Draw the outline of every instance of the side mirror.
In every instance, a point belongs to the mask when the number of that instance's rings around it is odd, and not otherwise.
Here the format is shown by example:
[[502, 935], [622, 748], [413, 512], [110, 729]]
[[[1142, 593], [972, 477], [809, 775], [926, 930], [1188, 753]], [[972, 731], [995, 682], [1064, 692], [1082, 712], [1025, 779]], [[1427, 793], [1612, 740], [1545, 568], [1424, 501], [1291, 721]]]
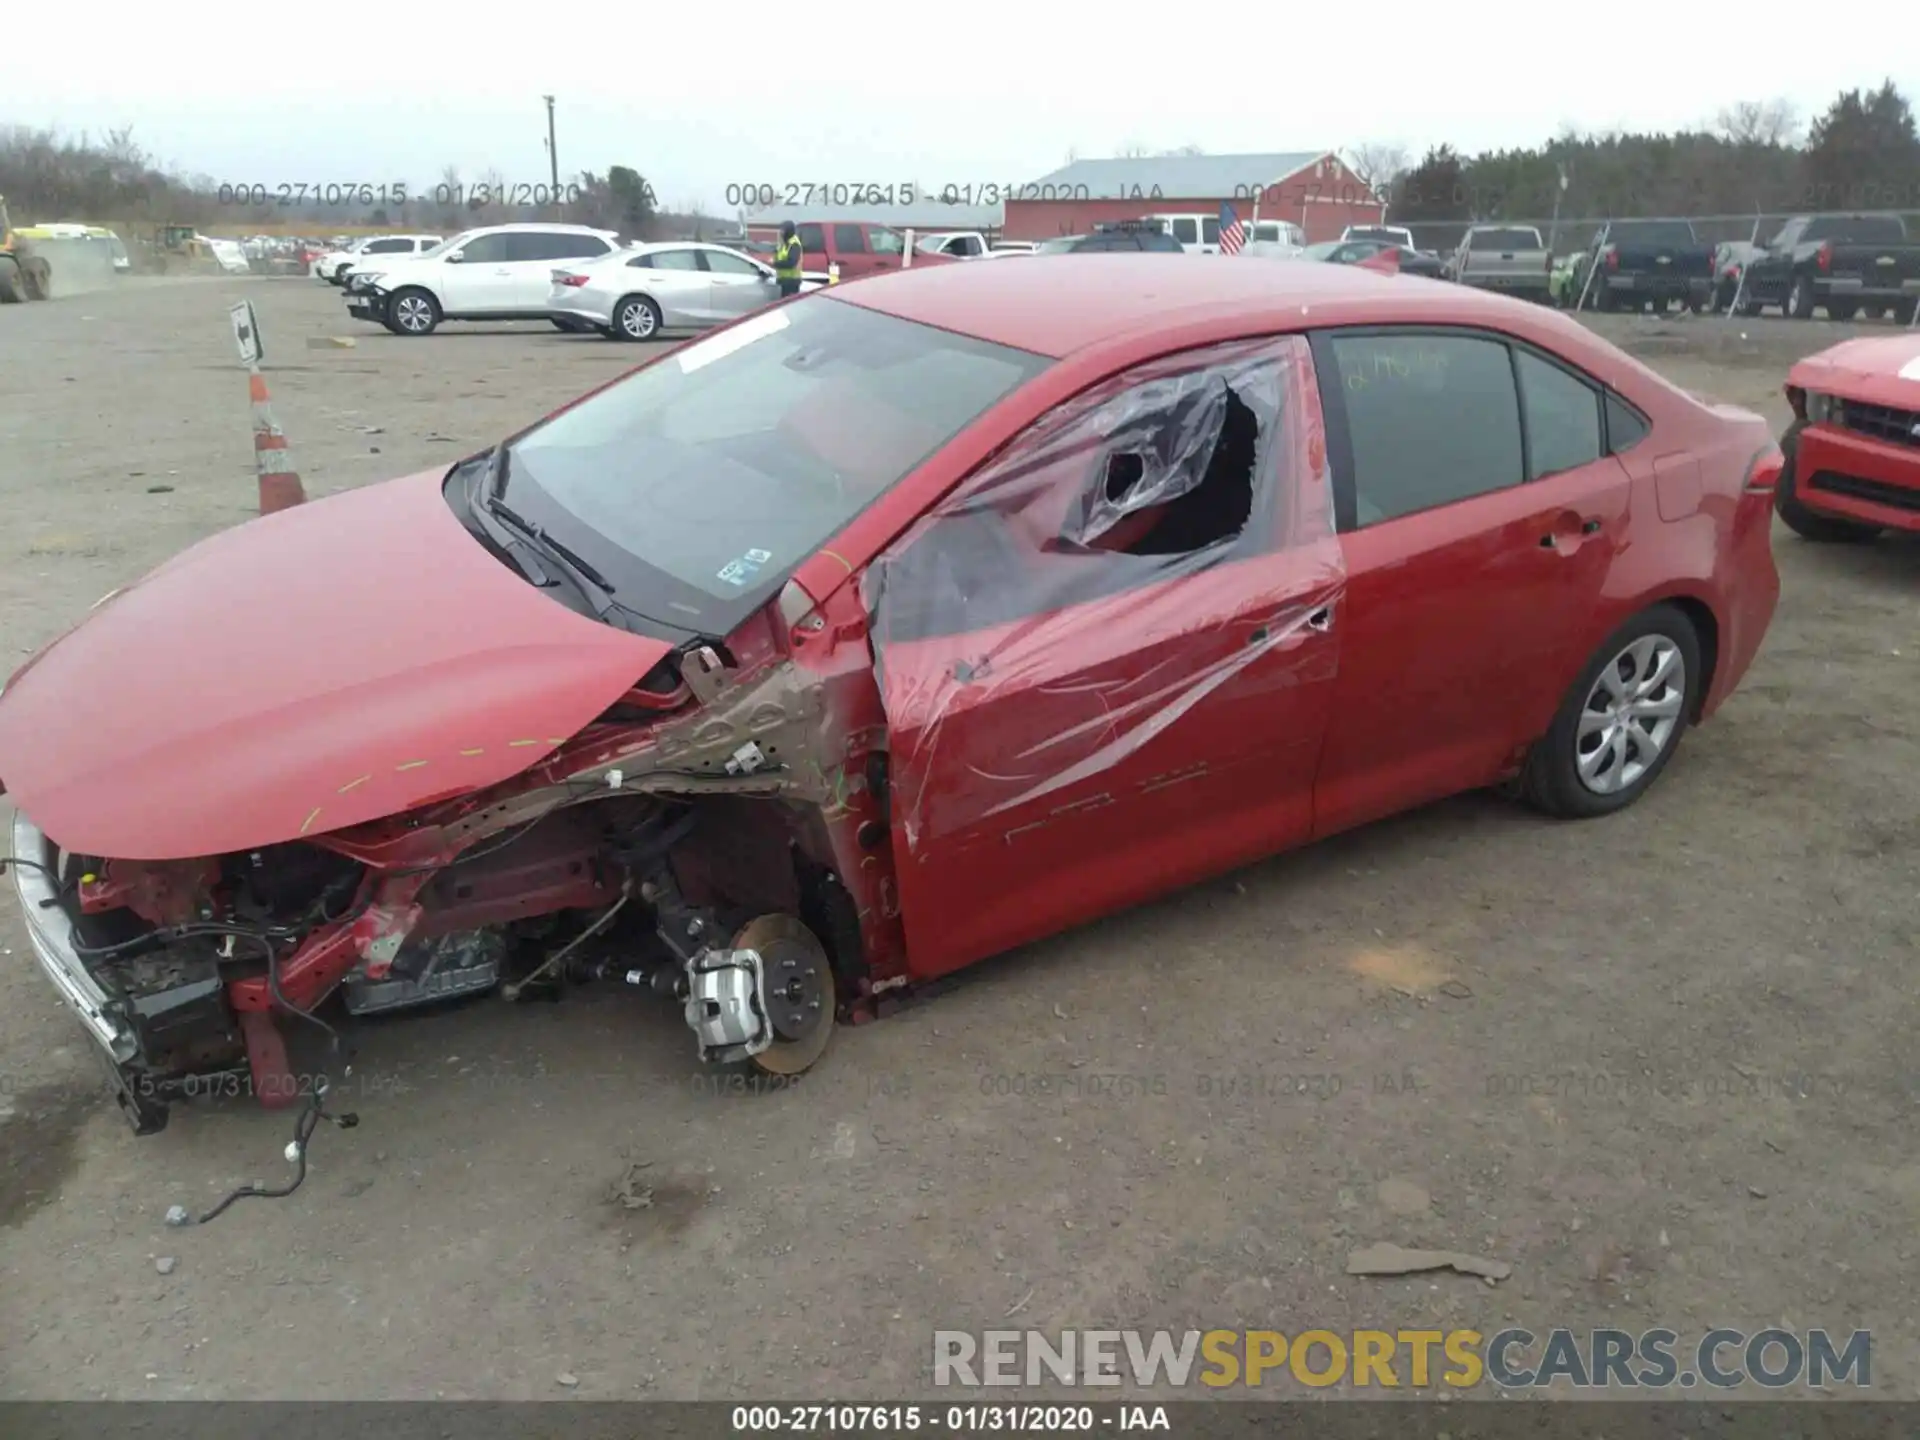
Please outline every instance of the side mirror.
[[453, 264], [462, 263], [464, 258], [464, 251], [454, 251], [444, 257], [446, 263]]

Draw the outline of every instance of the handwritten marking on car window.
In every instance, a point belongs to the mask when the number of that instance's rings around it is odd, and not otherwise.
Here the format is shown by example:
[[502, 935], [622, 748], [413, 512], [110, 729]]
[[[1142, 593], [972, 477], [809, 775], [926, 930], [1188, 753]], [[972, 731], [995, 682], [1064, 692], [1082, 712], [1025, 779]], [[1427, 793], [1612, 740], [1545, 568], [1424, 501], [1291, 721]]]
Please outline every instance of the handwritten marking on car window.
[[1442, 375], [1448, 364], [1446, 352], [1438, 350], [1380, 350], [1361, 356], [1343, 356], [1340, 363], [1345, 389], [1354, 392], [1364, 390], [1378, 381], [1384, 383], [1415, 378], [1434, 379]]

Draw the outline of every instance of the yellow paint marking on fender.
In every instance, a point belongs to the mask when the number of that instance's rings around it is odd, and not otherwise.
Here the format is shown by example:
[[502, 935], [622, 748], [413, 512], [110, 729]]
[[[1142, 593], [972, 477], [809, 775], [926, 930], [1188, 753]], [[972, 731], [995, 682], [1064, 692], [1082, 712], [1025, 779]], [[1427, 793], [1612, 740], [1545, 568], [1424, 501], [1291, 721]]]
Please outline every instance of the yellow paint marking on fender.
[[321, 807], [315, 807], [308, 815], [300, 828], [299, 833], [303, 835], [309, 832], [314, 822], [321, 813]]
[[361, 776], [339, 788], [338, 794], [344, 795], [371, 779], [371, 773]]
[[537, 739], [519, 739], [508, 742], [511, 749], [512, 748], [535, 746], [539, 745], [543, 742]]
[[484, 753], [484, 747], [474, 747], [476, 748], [463, 749], [458, 753], [464, 757], [471, 757], [480, 755]]
[[402, 772], [426, 766], [430, 761], [422, 759], [403, 763], [395, 767], [396, 772]]
[[824, 548], [821, 553], [830, 557], [842, 564], [850, 575], [853, 573], [853, 568], [848, 560], [830, 548]]

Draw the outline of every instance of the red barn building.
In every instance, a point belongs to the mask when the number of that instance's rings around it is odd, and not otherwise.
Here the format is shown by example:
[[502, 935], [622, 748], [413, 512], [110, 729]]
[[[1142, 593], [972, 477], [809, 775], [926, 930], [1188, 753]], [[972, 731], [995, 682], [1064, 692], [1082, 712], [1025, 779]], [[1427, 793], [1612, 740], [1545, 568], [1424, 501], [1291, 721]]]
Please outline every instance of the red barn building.
[[1243, 223], [1258, 218], [1290, 221], [1301, 226], [1308, 243], [1337, 238], [1348, 225], [1382, 223], [1386, 207], [1333, 151], [1265, 154], [1170, 156], [1079, 160], [1018, 188], [1005, 202], [1004, 238], [1037, 241], [1061, 235], [1084, 233], [1097, 223], [1133, 219], [1160, 213], [1217, 214], [1222, 204], [1230, 204]]

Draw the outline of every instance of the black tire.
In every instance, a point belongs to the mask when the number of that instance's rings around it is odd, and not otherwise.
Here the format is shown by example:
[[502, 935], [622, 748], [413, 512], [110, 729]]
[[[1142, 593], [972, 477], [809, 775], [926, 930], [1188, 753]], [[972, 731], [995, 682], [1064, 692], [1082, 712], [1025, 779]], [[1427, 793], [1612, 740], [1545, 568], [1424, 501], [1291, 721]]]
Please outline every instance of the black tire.
[[[1681, 742], [1698, 703], [1704, 679], [1698, 638], [1691, 620], [1678, 608], [1663, 602], [1623, 623], [1599, 648], [1568, 693], [1546, 734], [1532, 745], [1520, 778], [1521, 795], [1534, 807], [1559, 819], [1586, 819], [1614, 813], [1634, 803], [1656, 782]], [[1589, 709], [1589, 699], [1600, 692], [1601, 676], [1630, 656], [1644, 656], [1657, 667], [1669, 652], [1677, 656], [1682, 678], [1677, 688], [1668, 680], [1651, 688], [1650, 699], [1669, 703], [1677, 690], [1677, 706], [1670, 717], [1662, 715], [1651, 730], [1636, 718], [1583, 734], [1583, 718], [1607, 712]], [[1595, 785], [1581, 779], [1581, 754], [1613, 750], [1607, 738], [1617, 731], [1641, 738], [1622, 742], [1630, 757], [1605, 759]], [[1644, 768], [1611, 791], [1596, 788], [1615, 767], [1637, 764]], [[1646, 749], [1661, 724], [1668, 726], [1649, 760]], [[1629, 689], [1648, 678], [1638, 674], [1629, 681]]]
[[1867, 320], [1879, 320], [1885, 317], [1886, 309], [1883, 305], [1875, 304], [1869, 304], [1863, 307], [1862, 314]]
[[1783, 305], [1784, 313], [1790, 318], [1807, 319], [1812, 317], [1816, 304], [1815, 292], [1810, 281], [1804, 276], [1796, 276], [1792, 281]]
[[330, 278], [330, 283], [344, 289], [351, 274], [352, 267], [345, 265], [337, 267]]
[[645, 342], [657, 337], [661, 328], [662, 314], [656, 302], [646, 295], [630, 295], [622, 299], [614, 308], [612, 330], [613, 339], [631, 342]]
[[1858, 312], [1857, 303], [1852, 301], [1829, 302], [1826, 308], [1829, 318], [1837, 322], [1847, 322], [1853, 320]]
[[1915, 317], [1916, 307], [1920, 307], [1920, 301], [1904, 300], [1897, 303], [1892, 312], [1896, 323], [1903, 327], [1912, 325]]
[[0, 260], [0, 304], [10, 304], [23, 303], [26, 298], [23, 286], [23, 278], [18, 268], [10, 259]]
[[1605, 313], [1612, 313], [1616, 307], [1615, 296], [1602, 280], [1596, 280], [1588, 296], [1592, 308]]
[[1782, 439], [1781, 445], [1786, 461], [1775, 491], [1774, 508], [1783, 523], [1803, 539], [1818, 543], [1868, 543], [1879, 537], [1880, 527], [1821, 514], [1810, 509], [1798, 500], [1795, 473], [1797, 466], [1796, 429]]
[[443, 311], [432, 293], [418, 287], [406, 287], [394, 293], [387, 301], [388, 327], [396, 333], [411, 338], [423, 337], [435, 332], [443, 317]]

